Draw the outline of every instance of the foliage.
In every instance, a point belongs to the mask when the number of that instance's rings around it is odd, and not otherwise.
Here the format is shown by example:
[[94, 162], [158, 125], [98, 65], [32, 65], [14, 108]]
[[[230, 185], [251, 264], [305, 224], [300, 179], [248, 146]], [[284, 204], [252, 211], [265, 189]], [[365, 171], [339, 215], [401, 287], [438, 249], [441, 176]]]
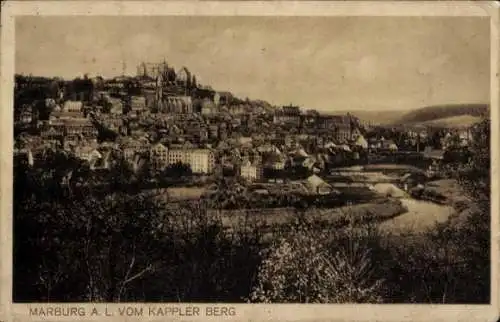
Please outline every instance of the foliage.
[[[473, 128], [472, 154], [471, 159], [456, 173], [460, 183], [472, 198], [474, 202], [469, 211], [466, 210], [458, 214], [463, 222], [449, 228], [457, 245], [461, 245], [461, 256], [465, 261], [462, 272], [464, 281], [469, 281], [470, 285], [468, 294], [475, 294], [475, 301], [486, 301], [489, 297], [490, 273], [490, 239], [491, 233], [490, 229], [491, 217], [490, 182], [491, 178], [490, 167], [490, 119], [485, 119]], [[463, 295], [469, 300], [470, 295]], [[463, 240], [469, 241], [464, 245]]]
[[488, 303], [490, 295], [490, 153], [490, 120], [484, 120], [473, 129], [472, 157], [466, 162], [459, 160], [455, 161], [453, 174], [472, 201], [462, 201], [455, 203], [456, 214], [450, 217], [448, 221], [439, 225], [425, 234], [417, 237], [403, 236], [389, 240], [386, 247], [387, 251], [394, 260], [394, 267], [389, 269], [400, 277], [392, 279], [391, 284], [394, 290], [391, 297], [395, 302], [438, 303]]
[[165, 177], [174, 178], [179, 178], [188, 176], [192, 175], [192, 171], [190, 166], [191, 165], [180, 162], [178, 162], [173, 164], [169, 164], [162, 173], [161, 175]]
[[[61, 200], [39, 200], [35, 198], [26, 199], [22, 205], [16, 206], [14, 252], [15, 264], [21, 267], [18, 273], [23, 279], [15, 278], [15, 297], [30, 297], [24, 293], [30, 290], [43, 299], [106, 301], [118, 300], [130, 282], [153, 270], [159, 242], [158, 236], [159, 214], [157, 207], [147, 198], [120, 193], [109, 195], [103, 199], [94, 196]], [[39, 285], [33, 291], [33, 285]]]
[[[67, 172], [77, 172], [79, 165], [69, 162], [63, 153], [55, 152], [47, 155], [43, 162], [37, 163], [32, 168], [21, 159], [15, 162], [15, 197], [18, 202], [14, 205], [14, 263], [17, 268], [14, 277], [14, 301], [161, 301], [187, 301], [208, 299], [212, 297], [235, 301], [248, 294], [253, 274], [259, 262], [259, 234], [251, 231], [230, 235], [223, 232], [218, 221], [209, 219], [202, 204], [188, 204], [179, 209], [166, 207], [151, 196], [136, 192], [107, 187], [98, 191], [85, 185], [74, 185], [70, 194], [61, 179]], [[132, 175], [125, 164], [119, 162], [113, 166], [109, 174], [119, 186]], [[82, 173], [82, 179], [89, 180], [91, 175]], [[47, 191], [47, 187], [61, 187], [57, 190]]]
[[[334, 237], [327, 233], [319, 233], [302, 223], [292, 228], [291, 232], [271, 245], [267, 256], [259, 270], [257, 283], [249, 297], [249, 301], [269, 303], [273, 302], [324, 303], [377, 303], [381, 301], [382, 285], [382, 280], [373, 277], [373, 263], [370, 256], [370, 249], [355, 232], [354, 227], [350, 226], [342, 237], [338, 236]], [[343, 238], [347, 243], [336, 243]]]
[[450, 163], [467, 163], [472, 154], [468, 149], [464, 148], [450, 148], [445, 151], [443, 157], [443, 162]]

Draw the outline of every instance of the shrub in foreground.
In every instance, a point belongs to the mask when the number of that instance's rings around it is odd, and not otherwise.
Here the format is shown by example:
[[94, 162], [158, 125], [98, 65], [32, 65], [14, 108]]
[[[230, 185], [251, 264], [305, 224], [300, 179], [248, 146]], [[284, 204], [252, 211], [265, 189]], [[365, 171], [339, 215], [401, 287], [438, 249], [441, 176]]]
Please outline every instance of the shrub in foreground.
[[375, 277], [370, 254], [371, 250], [352, 226], [335, 237], [328, 231], [318, 233], [303, 223], [293, 228], [288, 235], [275, 241], [270, 247], [258, 272], [257, 283], [249, 297], [249, 302], [283, 303], [377, 303], [382, 301], [383, 284], [381, 279]]

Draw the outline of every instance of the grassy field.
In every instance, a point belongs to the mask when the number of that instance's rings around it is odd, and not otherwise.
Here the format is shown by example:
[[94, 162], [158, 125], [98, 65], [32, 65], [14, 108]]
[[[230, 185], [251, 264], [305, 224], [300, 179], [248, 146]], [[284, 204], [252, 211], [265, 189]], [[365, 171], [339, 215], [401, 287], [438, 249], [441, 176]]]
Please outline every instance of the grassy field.
[[174, 201], [191, 200], [195, 200], [200, 198], [207, 189], [204, 187], [172, 187], [168, 188], [158, 189], [153, 189], [148, 192], [155, 195], [159, 198], [165, 201]]
[[205, 188], [195, 187], [176, 187], [174, 188], [168, 188], [167, 190], [171, 198], [179, 200], [194, 199], [199, 199], [201, 196], [206, 190]]

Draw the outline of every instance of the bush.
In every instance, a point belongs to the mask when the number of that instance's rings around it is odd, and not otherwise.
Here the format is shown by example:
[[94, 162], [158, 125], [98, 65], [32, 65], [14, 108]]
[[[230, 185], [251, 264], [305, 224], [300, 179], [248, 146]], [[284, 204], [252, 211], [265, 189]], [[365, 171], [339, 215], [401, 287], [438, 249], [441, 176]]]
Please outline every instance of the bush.
[[300, 224], [292, 229], [288, 235], [275, 241], [267, 251], [267, 255], [258, 272], [257, 283], [249, 297], [249, 302], [280, 303], [378, 303], [382, 301], [382, 280], [373, 276], [373, 262], [371, 258], [371, 250], [354, 228], [350, 227], [342, 234], [333, 236], [326, 232], [319, 232], [304, 224]]

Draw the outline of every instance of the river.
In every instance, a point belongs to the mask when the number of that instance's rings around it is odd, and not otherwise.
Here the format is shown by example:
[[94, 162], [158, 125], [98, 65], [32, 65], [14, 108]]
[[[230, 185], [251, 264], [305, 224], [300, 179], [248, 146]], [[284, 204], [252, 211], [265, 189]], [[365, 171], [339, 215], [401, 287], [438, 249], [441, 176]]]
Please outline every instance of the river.
[[397, 232], [421, 232], [436, 225], [436, 223], [445, 222], [451, 214], [453, 214], [454, 210], [451, 206], [441, 205], [426, 201], [418, 200], [411, 198], [400, 198], [401, 202], [407, 207], [408, 211], [403, 214], [383, 222], [379, 225], [382, 230], [388, 230], [394, 233]]
[[[377, 176], [380, 178], [379, 183], [370, 182], [374, 191], [384, 195], [390, 195], [401, 200], [403, 204], [408, 210], [407, 212], [398, 216], [383, 222], [379, 225], [381, 229], [393, 232], [420, 232], [433, 227], [438, 223], [446, 221], [450, 215], [454, 213], [454, 209], [450, 206], [437, 204], [427, 201], [415, 199], [394, 184], [385, 182], [381, 179], [388, 175], [387, 171], [396, 170], [402, 170], [414, 171], [413, 166], [401, 165], [379, 165], [369, 168], [372, 177], [377, 178]], [[338, 170], [357, 172], [361, 174], [369, 170], [364, 167], [350, 167]], [[393, 173], [392, 175], [394, 179], [398, 178], [402, 175]], [[381, 172], [386, 170], [386, 173]]]

